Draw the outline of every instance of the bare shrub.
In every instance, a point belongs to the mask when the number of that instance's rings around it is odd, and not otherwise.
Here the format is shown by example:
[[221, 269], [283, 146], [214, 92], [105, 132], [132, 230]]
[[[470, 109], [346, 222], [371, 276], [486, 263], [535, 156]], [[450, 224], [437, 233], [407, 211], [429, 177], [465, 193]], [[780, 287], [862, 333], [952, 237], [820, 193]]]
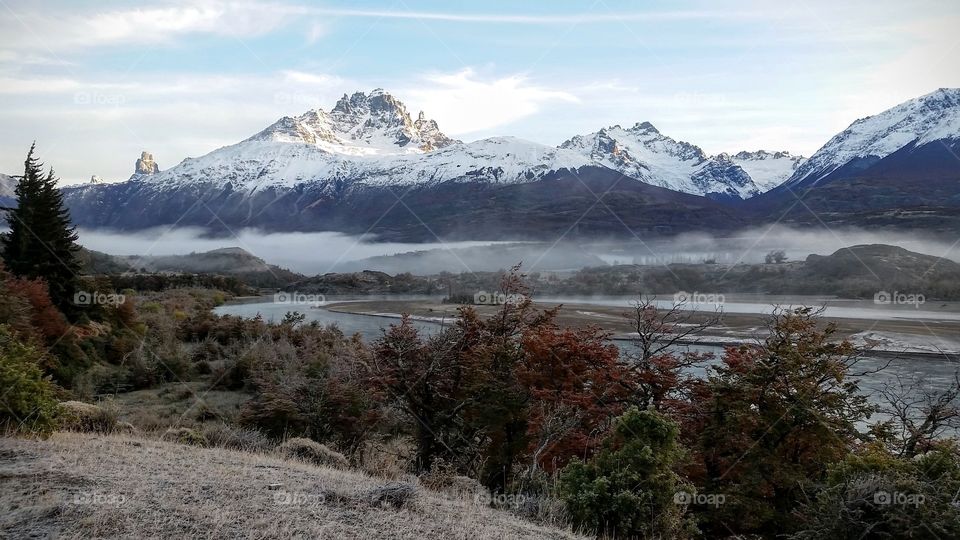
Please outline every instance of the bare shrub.
[[448, 485], [442, 490], [449, 494], [460, 498], [477, 501], [485, 499], [489, 494], [489, 490], [476, 479], [463, 475], [454, 475], [450, 480]]
[[193, 429], [184, 427], [172, 428], [167, 430], [162, 437], [163, 440], [173, 441], [182, 444], [204, 447], [209, 446], [209, 442], [204, 435]]
[[440, 458], [434, 462], [433, 467], [428, 471], [419, 477], [420, 483], [429, 489], [437, 491], [449, 488], [453, 482], [453, 478], [457, 476], [456, 466]]
[[138, 431], [136, 427], [132, 424], [124, 421], [120, 421], [116, 423], [114, 430], [115, 433], [132, 434], [136, 433]]
[[366, 442], [358, 452], [360, 465], [363, 470], [371, 475], [391, 480], [396, 480], [408, 474], [413, 468], [413, 462], [415, 458], [415, 446], [410, 438], [400, 437], [396, 437], [383, 441], [375, 440]]
[[278, 447], [278, 451], [284, 456], [300, 459], [314, 464], [344, 469], [349, 467], [349, 463], [347, 459], [344, 455], [329, 448], [324, 445], [312, 440], [304, 438], [294, 438], [286, 441]]
[[273, 443], [262, 433], [254, 429], [250, 429], [222, 423], [203, 425], [201, 432], [211, 446], [251, 452], [265, 452], [273, 447]]

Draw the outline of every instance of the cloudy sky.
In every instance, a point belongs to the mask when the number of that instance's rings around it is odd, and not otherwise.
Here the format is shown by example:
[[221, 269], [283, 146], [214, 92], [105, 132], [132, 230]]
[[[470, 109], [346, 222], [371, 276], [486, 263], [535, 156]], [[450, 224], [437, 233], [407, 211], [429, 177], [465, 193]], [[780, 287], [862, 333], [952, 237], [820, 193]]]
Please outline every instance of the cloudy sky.
[[0, 0], [0, 172], [19, 173], [27, 146], [36, 138], [41, 156], [68, 184], [88, 180], [93, 173], [111, 181], [128, 178], [141, 149], [151, 151], [162, 169], [250, 136], [281, 116], [331, 106], [342, 93], [382, 87], [399, 97], [415, 112], [422, 109], [448, 133], [466, 141], [506, 133], [549, 144], [608, 125], [650, 121], [665, 134], [700, 145], [709, 153], [762, 149], [809, 154], [852, 121], [941, 87], [960, 87], [960, 3], [953, 0], [667, 2], [598, 0], [578, 2], [452, 1], [317, 2], [204, 0], [151, 2]]

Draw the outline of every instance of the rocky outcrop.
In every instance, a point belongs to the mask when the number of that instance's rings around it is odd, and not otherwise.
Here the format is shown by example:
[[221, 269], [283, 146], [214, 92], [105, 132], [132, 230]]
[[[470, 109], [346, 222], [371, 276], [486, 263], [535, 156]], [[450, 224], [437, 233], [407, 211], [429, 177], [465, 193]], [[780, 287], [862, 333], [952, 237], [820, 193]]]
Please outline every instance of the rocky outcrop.
[[447, 136], [441, 132], [435, 120], [425, 118], [424, 112], [420, 111], [417, 119], [412, 126], [420, 136], [421, 142], [420, 148], [425, 151], [430, 151], [441, 148], [460, 142]]
[[140, 158], [136, 161], [135, 168], [135, 174], [142, 175], [149, 175], [158, 173], [160, 170], [151, 153], [143, 151]]
[[414, 122], [404, 104], [393, 96], [381, 89], [376, 89], [368, 93], [356, 92], [351, 95], [344, 94], [330, 111], [312, 110], [296, 117], [284, 117], [249, 140], [266, 141], [301, 142], [313, 145], [321, 145], [325, 150], [336, 154], [359, 155], [428, 152], [449, 146], [459, 142], [441, 132], [436, 121], [426, 118], [422, 112]]

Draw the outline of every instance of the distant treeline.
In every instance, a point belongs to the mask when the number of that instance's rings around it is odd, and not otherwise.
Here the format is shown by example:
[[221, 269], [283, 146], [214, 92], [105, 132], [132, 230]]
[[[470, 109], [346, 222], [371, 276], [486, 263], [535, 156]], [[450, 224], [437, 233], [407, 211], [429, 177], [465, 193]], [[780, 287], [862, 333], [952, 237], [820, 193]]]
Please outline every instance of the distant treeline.
[[234, 295], [241, 296], [257, 294], [257, 288], [246, 282], [241, 277], [203, 274], [112, 274], [88, 278], [87, 282], [94, 288], [119, 291], [126, 290], [132, 290], [144, 292], [155, 292], [179, 288], [194, 288], [222, 290]]

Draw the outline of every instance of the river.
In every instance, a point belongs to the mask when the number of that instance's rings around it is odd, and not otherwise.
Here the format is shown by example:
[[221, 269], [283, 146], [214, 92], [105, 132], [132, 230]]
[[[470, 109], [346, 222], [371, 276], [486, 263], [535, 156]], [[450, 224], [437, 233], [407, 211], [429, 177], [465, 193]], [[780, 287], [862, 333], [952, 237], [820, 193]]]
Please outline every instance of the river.
[[[932, 355], [872, 356], [868, 353], [852, 371], [869, 373], [859, 378], [861, 386], [867, 394], [873, 394], [885, 385], [896, 381], [898, 377], [905, 382], [922, 381], [924, 388], [934, 390], [948, 387], [960, 365], [949, 359]], [[302, 312], [308, 321], [316, 321], [324, 325], [335, 325], [348, 336], [359, 332], [366, 341], [376, 339], [391, 324], [397, 324], [395, 317], [354, 314], [330, 311], [321, 305], [292, 305], [288, 303], [276, 303], [271, 300], [259, 299], [254, 301], [227, 304], [214, 308], [216, 314], [249, 317], [262, 316], [266, 321], [278, 322], [290, 311]], [[832, 316], [861, 318], [867, 313], [872, 317], [896, 318], [922, 315], [937, 320], [945, 315], [947, 320], [958, 313], [952, 311], [955, 305], [948, 305], [951, 310], [931, 311], [892, 309], [884, 310], [862, 301], [842, 301], [807, 298], [774, 298], [775, 302], [763, 302], [756, 298], [746, 302], [726, 302], [723, 307], [724, 311], [732, 309], [739, 313], [768, 313], [774, 303], [785, 305], [827, 305], [827, 309], [833, 308]], [[567, 304], [626, 305], [627, 299], [620, 297], [579, 297], [575, 298], [546, 298], [537, 300], [544, 303], [559, 302]], [[724, 348], [714, 345], [682, 345], [682, 349], [715, 354], [714, 363], [718, 362]], [[413, 324], [425, 335], [441, 330], [443, 321], [413, 320]], [[377, 300], [377, 296], [328, 298], [326, 303]], [[633, 349], [632, 342], [618, 339], [616, 343], [625, 354]], [[427, 298], [420, 296], [389, 296], [383, 300], [418, 300]]]

